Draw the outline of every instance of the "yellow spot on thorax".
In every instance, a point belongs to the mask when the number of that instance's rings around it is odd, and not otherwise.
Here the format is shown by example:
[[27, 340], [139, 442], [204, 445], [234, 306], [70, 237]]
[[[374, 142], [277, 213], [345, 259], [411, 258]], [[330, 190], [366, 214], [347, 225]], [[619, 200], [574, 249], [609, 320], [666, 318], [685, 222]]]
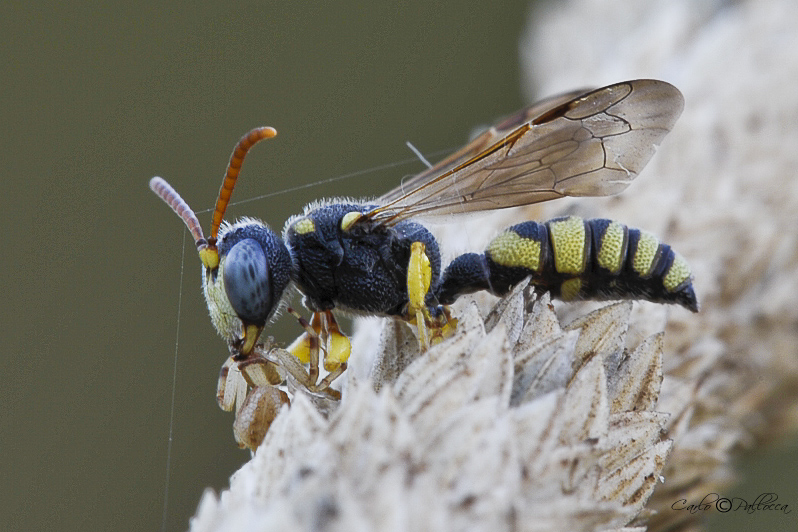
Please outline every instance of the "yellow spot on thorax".
[[358, 220], [364, 215], [357, 211], [353, 211], [346, 214], [342, 219], [340, 225], [342, 231], [348, 231], [354, 223]]
[[296, 233], [301, 235], [311, 233], [316, 230], [314, 221], [311, 218], [304, 217], [297, 220], [292, 224], [292, 228]]

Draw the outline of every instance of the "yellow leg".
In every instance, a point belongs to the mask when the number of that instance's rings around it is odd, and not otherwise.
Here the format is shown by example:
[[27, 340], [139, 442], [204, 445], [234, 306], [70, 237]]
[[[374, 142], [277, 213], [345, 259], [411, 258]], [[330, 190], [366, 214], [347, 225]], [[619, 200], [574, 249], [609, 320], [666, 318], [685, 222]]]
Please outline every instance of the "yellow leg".
[[[345, 371], [348, 359], [351, 353], [351, 345], [349, 340], [341, 331], [332, 313], [328, 311], [313, 313], [310, 324], [294, 310], [290, 308], [286, 311], [296, 317], [306, 331], [286, 349], [299, 359], [301, 363], [308, 364], [308, 371], [307, 380], [303, 383], [311, 392], [323, 392], [334, 398], [340, 398], [340, 392], [329, 388], [330, 384]], [[319, 375], [320, 349], [324, 352], [324, 367], [328, 374], [319, 382]]]
[[325, 311], [322, 315], [322, 337], [324, 340], [325, 353], [324, 362], [324, 367], [327, 372], [335, 372], [342, 364], [346, 364], [351, 353], [351, 344], [348, 338], [341, 331], [331, 311]]
[[321, 315], [318, 313], [313, 313], [311, 317], [311, 322], [309, 323], [300, 315], [290, 307], [286, 311], [294, 316], [306, 331], [286, 349], [295, 356], [304, 364], [309, 364], [309, 382], [315, 385], [317, 379], [319, 374], [319, 352], [320, 336], [322, 332], [322, 326]]
[[434, 318], [430, 314], [429, 309], [426, 304], [426, 297], [429, 292], [431, 283], [431, 268], [424, 244], [420, 242], [414, 242], [411, 246], [411, 254], [408, 266], [407, 277], [408, 303], [405, 317], [406, 321], [415, 321], [418, 331], [420, 350], [425, 351], [430, 345], [434, 345], [454, 334], [458, 320], [451, 318], [448, 308], [443, 307], [441, 313]]
[[434, 322], [433, 329], [429, 344], [434, 345], [453, 335], [456, 330], [458, 320], [451, 317], [448, 307], [443, 307], [443, 314]]
[[426, 254], [425, 244], [415, 241], [411, 246], [411, 253], [407, 273], [407, 288], [408, 296], [407, 319], [414, 319], [417, 325], [420, 345], [422, 351], [426, 350], [429, 344], [426, 324], [431, 321], [425, 301], [426, 296], [429, 291], [431, 283], [431, 269], [429, 259]]

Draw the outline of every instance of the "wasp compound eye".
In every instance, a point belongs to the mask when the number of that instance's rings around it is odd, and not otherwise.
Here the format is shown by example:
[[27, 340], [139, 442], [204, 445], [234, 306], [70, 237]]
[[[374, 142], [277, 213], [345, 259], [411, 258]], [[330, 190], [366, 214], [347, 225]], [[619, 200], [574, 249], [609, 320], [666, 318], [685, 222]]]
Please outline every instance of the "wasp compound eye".
[[231, 305], [240, 318], [245, 321], [256, 324], [264, 324], [272, 309], [272, 296], [269, 285], [269, 265], [263, 249], [257, 241], [248, 237], [238, 242], [228, 251], [224, 261], [223, 270], [223, 278], [225, 291]]

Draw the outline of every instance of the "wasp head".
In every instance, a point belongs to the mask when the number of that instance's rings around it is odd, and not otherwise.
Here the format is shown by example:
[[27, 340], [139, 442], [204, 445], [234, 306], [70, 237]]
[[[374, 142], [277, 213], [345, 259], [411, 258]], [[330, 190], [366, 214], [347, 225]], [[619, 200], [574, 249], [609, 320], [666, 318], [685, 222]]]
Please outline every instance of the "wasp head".
[[267, 321], [275, 314], [289, 281], [291, 262], [287, 248], [278, 236], [262, 222], [248, 218], [231, 225], [223, 222], [224, 215], [246, 154], [252, 146], [261, 140], [274, 137], [277, 132], [271, 128], [255, 128], [240, 139], [233, 152], [217, 200], [213, 215], [209, 239], [205, 238], [195, 213], [168, 183], [158, 176], [151, 179], [149, 187], [182, 218], [194, 238], [203, 267], [203, 289], [212, 321], [218, 332], [244, 357], [251, 352]]

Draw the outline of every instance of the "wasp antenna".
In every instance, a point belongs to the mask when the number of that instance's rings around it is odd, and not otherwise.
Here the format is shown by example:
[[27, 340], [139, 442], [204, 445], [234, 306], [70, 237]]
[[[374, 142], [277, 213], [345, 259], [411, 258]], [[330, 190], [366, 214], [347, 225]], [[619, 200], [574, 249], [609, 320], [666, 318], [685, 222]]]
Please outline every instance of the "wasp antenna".
[[252, 130], [243, 136], [237, 144], [232, 154], [218, 197], [213, 215], [209, 237], [213, 242], [217, 237], [219, 228], [230, 199], [244, 159], [248, 151], [257, 143], [262, 140], [275, 137], [277, 133], [275, 129], [270, 127], [260, 127]]
[[194, 212], [172, 186], [162, 178], [156, 176], [151, 179], [149, 183], [151, 190], [170, 206], [175, 213], [182, 219], [192, 235], [198, 248], [208, 244], [205, 239], [199, 222]]

